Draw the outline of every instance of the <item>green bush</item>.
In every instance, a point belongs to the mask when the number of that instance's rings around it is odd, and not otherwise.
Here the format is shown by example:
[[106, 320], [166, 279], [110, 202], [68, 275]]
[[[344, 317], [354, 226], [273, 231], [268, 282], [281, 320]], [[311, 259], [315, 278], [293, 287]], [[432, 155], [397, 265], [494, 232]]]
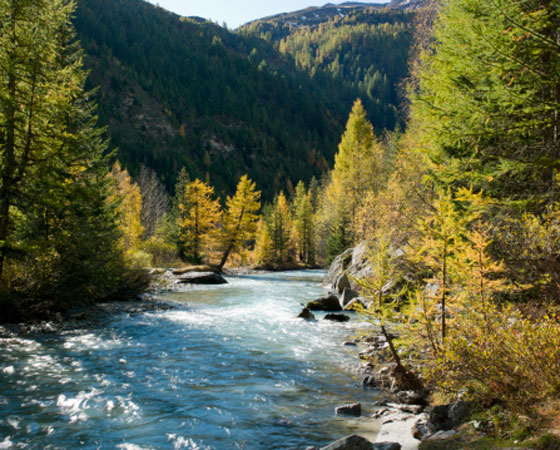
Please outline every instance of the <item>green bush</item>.
[[489, 303], [472, 308], [458, 317], [456, 325], [447, 339], [445, 349], [429, 374], [429, 378], [442, 392], [457, 393], [466, 390], [472, 397], [483, 402], [501, 401], [509, 410], [535, 415], [535, 406], [551, 400], [560, 398], [560, 322], [557, 314], [550, 312], [538, 319], [524, 315], [514, 306], [510, 305], [501, 308]]

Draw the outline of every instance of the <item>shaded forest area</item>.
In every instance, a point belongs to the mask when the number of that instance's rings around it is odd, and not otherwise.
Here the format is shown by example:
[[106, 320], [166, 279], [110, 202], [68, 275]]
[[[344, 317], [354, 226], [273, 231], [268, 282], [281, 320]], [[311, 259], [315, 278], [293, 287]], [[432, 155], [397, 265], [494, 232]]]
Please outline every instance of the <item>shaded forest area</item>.
[[[181, 167], [186, 167], [190, 174], [211, 183], [222, 198], [233, 192], [238, 179], [247, 172], [263, 190], [263, 198], [270, 201], [280, 189], [292, 191], [299, 180], [309, 182], [313, 176], [319, 177], [331, 166], [345, 118], [355, 98], [363, 94], [374, 124], [379, 129], [392, 129], [399, 123], [396, 87], [407, 72], [406, 57], [409, 45], [411, 16], [407, 14], [364, 10], [358, 18], [345, 20], [343, 29], [329, 25], [313, 32], [313, 40], [303, 42], [297, 37], [298, 52], [314, 52], [317, 47], [325, 48], [333, 62], [344, 58], [342, 71], [314, 70], [296, 63], [297, 57], [249, 32], [235, 33], [209, 22], [179, 17], [147, 3], [131, 0], [119, 0], [108, 3], [100, 0], [84, 0], [79, 3], [74, 22], [81, 42], [87, 54], [86, 65], [91, 71], [89, 82], [91, 87], [99, 86], [99, 111], [101, 123], [109, 126], [112, 142], [119, 150], [119, 159], [134, 177], [138, 176], [141, 163], [152, 168], [171, 192]], [[345, 67], [352, 60], [360, 61], [359, 66]], [[373, 31], [372, 39], [366, 39], [365, 34]], [[336, 49], [328, 47], [334, 38]]]

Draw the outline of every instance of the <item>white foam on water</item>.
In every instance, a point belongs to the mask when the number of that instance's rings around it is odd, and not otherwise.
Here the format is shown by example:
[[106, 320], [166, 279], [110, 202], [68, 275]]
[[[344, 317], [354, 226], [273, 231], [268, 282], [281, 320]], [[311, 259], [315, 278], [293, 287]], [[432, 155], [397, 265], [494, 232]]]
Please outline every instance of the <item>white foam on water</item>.
[[120, 444], [116, 446], [117, 449], [126, 450], [149, 450], [152, 448], [150, 447], [142, 447], [138, 445], [130, 443], [123, 443], [125, 444]]
[[14, 366], [7, 366], [2, 369], [2, 372], [8, 375], [13, 375], [15, 372]]
[[57, 399], [56, 404], [64, 414], [70, 415], [70, 422], [73, 423], [79, 421], [85, 421], [89, 418], [86, 413], [89, 401], [100, 394], [102, 392], [94, 388], [89, 392], [81, 391], [75, 398], [67, 397], [63, 394], [60, 394]]
[[177, 434], [167, 434], [168, 441], [172, 441], [173, 447], [174, 450], [186, 449], [189, 450], [211, 450], [210, 447], [200, 445], [191, 439], [175, 435]]
[[124, 342], [117, 338], [105, 339], [92, 333], [89, 333], [78, 336], [72, 336], [66, 339], [63, 347], [66, 349], [81, 351], [90, 350], [109, 350], [119, 348], [123, 346]]
[[13, 447], [13, 444], [9, 436], [8, 436], [1, 442], [0, 443], [0, 450], [5, 450], [9, 449]]
[[20, 422], [21, 422], [20, 418], [16, 417], [9, 417], [7, 420], [8, 425], [9, 425], [16, 430], [19, 430], [20, 428]]

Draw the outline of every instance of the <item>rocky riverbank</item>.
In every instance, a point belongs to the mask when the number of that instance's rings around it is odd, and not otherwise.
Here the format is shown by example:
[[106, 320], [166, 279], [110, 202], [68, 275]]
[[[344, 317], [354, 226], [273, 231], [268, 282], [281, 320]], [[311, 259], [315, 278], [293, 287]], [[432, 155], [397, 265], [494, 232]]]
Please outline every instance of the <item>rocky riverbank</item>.
[[[375, 389], [379, 391], [379, 400], [375, 403], [376, 411], [372, 416], [377, 422], [379, 429], [375, 442], [350, 438], [337, 444], [332, 449], [353, 450], [379, 448], [400, 448], [406, 450], [417, 450], [422, 441], [430, 441], [445, 447], [445, 442], [456, 438], [458, 433], [455, 429], [471, 416], [472, 408], [469, 403], [460, 401], [445, 405], [430, 406], [428, 394], [414, 377], [408, 376], [393, 360], [390, 350], [390, 344], [380, 331], [379, 335], [364, 336], [358, 341], [359, 351], [358, 356], [362, 362], [358, 370], [363, 378], [362, 385], [364, 389]], [[333, 262], [324, 281], [325, 286], [329, 289], [329, 295], [309, 302], [299, 316], [308, 320], [313, 317], [313, 311], [328, 311], [332, 316], [334, 312], [351, 311], [357, 302], [367, 308], [371, 302], [360, 295], [356, 279], [366, 278], [374, 272], [368, 260], [366, 243], [362, 243], [355, 248], [349, 249], [337, 257]], [[361, 416], [362, 406], [359, 402], [359, 392], [356, 393], [356, 404], [341, 405], [337, 412]], [[382, 444], [389, 447], [375, 447]]]

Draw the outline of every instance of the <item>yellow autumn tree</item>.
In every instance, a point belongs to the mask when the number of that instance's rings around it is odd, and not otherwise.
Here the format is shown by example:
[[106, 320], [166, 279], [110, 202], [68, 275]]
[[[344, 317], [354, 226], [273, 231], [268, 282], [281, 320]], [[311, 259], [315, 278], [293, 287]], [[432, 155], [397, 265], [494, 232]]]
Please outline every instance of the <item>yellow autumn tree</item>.
[[122, 241], [122, 246], [125, 252], [130, 252], [135, 250], [139, 247], [144, 229], [141, 223], [142, 198], [139, 186], [133, 182], [127, 170], [122, 168], [118, 160], [113, 166], [109, 176], [113, 178], [115, 189], [109, 201], [113, 201], [117, 200], [119, 204], [119, 211], [118, 224], [123, 234]]
[[223, 253], [218, 267], [222, 269], [231, 253], [239, 250], [246, 241], [253, 239], [257, 228], [258, 214], [260, 207], [260, 200], [261, 192], [256, 190], [256, 184], [249, 179], [247, 175], [243, 175], [239, 181], [235, 195], [232, 197], [228, 196], [226, 202], [226, 210], [223, 215], [222, 228], [220, 239]]
[[197, 263], [201, 261], [201, 253], [204, 248], [208, 248], [214, 242], [216, 234], [216, 227], [220, 217], [220, 206], [218, 201], [213, 198], [214, 192], [214, 188], [203, 182], [197, 179], [195, 181], [188, 183], [185, 189], [183, 200], [179, 207], [182, 214], [182, 219], [179, 223], [179, 234], [181, 243], [183, 246], [185, 259]]
[[257, 263], [270, 263], [273, 258], [273, 244], [269, 229], [269, 228], [262, 217], [257, 224], [256, 241], [255, 240], [254, 258]]
[[384, 181], [383, 168], [384, 151], [381, 144], [374, 135], [373, 127], [366, 117], [366, 113], [359, 98], [354, 104], [351, 112], [335, 158], [334, 168], [331, 173], [331, 180], [327, 189], [328, 206], [326, 210], [330, 211], [328, 247], [327, 251], [328, 261], [345, 249], [353, 241], [352, 230], [352, 222], [360, 205], [369, 192], [377, 192]]

